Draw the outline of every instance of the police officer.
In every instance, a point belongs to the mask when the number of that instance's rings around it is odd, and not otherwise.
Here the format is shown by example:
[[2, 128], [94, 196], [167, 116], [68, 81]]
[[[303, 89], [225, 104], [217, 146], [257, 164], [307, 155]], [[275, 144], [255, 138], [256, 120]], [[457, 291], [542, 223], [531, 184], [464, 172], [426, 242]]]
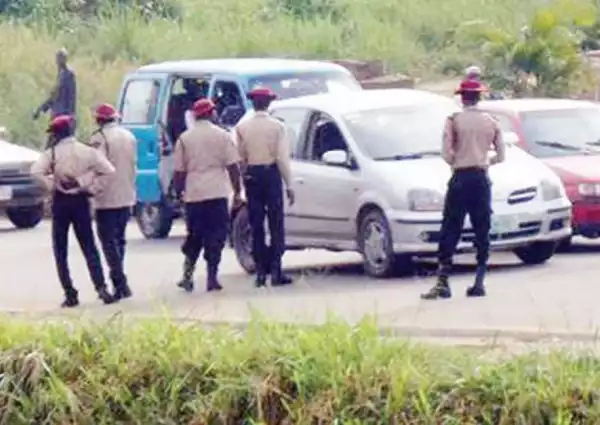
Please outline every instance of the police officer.
[[137, 152], [136, 139], [130, 131], [118, 125], [119, 114], [113, 106], [108, 104], [100, 104], [94, 113], [98, 128], [93, 134], [91, 140], [91, 145], [103, 152], [117, 171], [102, 179], [102, 191], [95, 196], [93, 203], [95, 208], [97, 233], [99, 237], [106, 261], [110, 270], [110, 277], [114, 287], [114, 296], [117, 300], [128, 298], [132, 295], [124, 270], [124, 263], [126, 239], [126, 228], [131, 214], [131, 210], [136, 201], [136, 189], [135, 185]]
[[78, 291], [74, 288], [68, 265], [68, 233], [71, 225], [87, 263], [88, 269], [99, 298], [107, 305], [115, 301], [108, 291], [98, 250], [93, 236], [90, 202], [90, 196], [99, 191], [98, 178], [115, 172], [114, 168], [101, 152], [76, 140], [73, 136], [72, 116], [56, 116], [51, 122], [48, 131], [53, 141], [31, 168], [31, 172], [52, 194], [52, 238], [54, 255], [59, 278], [65, 293], [64, 307], [74, 307], [79, 304]]
[[482, 81], [481, 80], [481, 76], [482, 72], [480, 67], [476, 66], [469, 66], [465, 71], [467, 81], [468, 80]]
[[[495, 119], [476, 107], [486, 89], [480, 81], [469, 79], [462, 82], [455, 93], [460, 95], [464, 107], [463, 111], [448, 118], [445, 128], [443, 142], [443, 158], [452, 168], [452, 176], [449, 182], [445, 200], [438, 255], [439, 259], [438, 279], [436, 285], [426, 293], [422, 294], [422, 299], [450, 298], [451, 294], [448, 280], [452, 265], [452, 258], [460, 239], [465, 218], [468, 213], [474, 231], [477, 263], [475, 284], [467, 289], [467, 297], [485, 296], [484, 280], [489, 254], [489, 236], [491, 216], [491, 185], [488, 175], [488, 166], [504, 161], [505, 157], [505, 149], [500, 128]], [[488, 154], [490, 148], [494, 148], [496, 153], [490, 160]]]
[[216, 119], [214, 103], [208, 99], [201, 99], [194, 104], [193, 110], [196, 121], [195, 125], [181, 135], [174, 152], [174, 186], [179, 197], [184, 192], [186, 215], [187, 236], [181, 250], [185, 256], [183, 278], [177, 285], [190, 293], [194, 289], [194, 284], [192, 279], [196, 263], [203, 248], [207, 267], [207, 279], [206, 286], [208, 291], [218, 291], [222, 289], [217, 277], [222, 251], [225, 245], [229, 228], [229, 218], [228, 201], [232, 185], [234, 192], [234, 207], [238, 208], [241, 203], [240, 193], [241, 189], [239, 165], [239, 156], [230, 134], [212, 122]]
[[[283, 274], [281, 260], [285, 250], [283, 191], [282, 180], [285, 184], [287, 196], [291, 206], [294, 201], [294, 193], [291, 187], [291, 174], [288, 143], [284, 124], [270, 115], [267, 111], [271, 103], [277, 96], [268, 88], [256, 88], [247, 95], [252, 102], [255, 114], [237, 125], [235, 134], [241, 158], [253, 241], [253, 255], [257, 270], [256, 286], [265, 286], [267, 274], [271, 274], [271, 283], [275, 286], [291, 284], [293, 279]], [[266, 247], [264, 227], [265, 214], [268, 220], [271, 242], [270, 248]]]

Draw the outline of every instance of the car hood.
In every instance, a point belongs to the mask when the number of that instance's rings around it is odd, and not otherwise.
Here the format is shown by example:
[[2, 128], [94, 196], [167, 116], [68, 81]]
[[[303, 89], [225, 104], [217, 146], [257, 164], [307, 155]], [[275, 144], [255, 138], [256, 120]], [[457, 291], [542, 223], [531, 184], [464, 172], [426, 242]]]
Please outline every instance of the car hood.
[[29, 148], [23, 147], [0, 139], [0, 166], [5, 165], [16, 163], [23, 163], [34, 162], [40, 157], [40, 152], [34, 150]]
[[[560, 184], [558, 177], [545, 164], [526, 153], [518, 147], [511, 146], [507, 148], [506, 158], [504, 162], [491, 167], [489, 171], [494, 197], [505, 199], [512, 191], [532, 187], [537, 187], [543, 179]], [[414, 160], [392, 161], [380, 161], [376, 163], [380, 173], [392, 185], [399, 181], [413, 181], [408, 189], [417, 188], [430, 189], [445, 193], [448, 181], [451, 175], [451, 168], [439, 157], [433, 157]]]
[[579, 179], [600, 181], [600, 155], [579, 155], [575, 156], [568, 156], [549, 158], [543, 159], [544, 163], [554, 170], [564, 180]]

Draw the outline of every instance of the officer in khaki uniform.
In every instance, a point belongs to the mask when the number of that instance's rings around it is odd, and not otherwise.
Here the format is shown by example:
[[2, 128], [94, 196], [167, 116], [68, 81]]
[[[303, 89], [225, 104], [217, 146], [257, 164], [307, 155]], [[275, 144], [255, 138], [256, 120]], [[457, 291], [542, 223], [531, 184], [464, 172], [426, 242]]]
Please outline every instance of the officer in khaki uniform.
[[102, 178], [102, 191], [95, 196], [93, 203], [95, 208], [97, 233], [110, 271], [110, 277], [114, 287], [114, 297], [118, 300], [130, 297], [131, 293], [124, 270], [124, 263], [126, 239], [126, 229], [131, 213], [132, 208], [136, 201], [136, 176], [137, 144], [134, 135], [126, 129], [118, 125], [119, 114], [113, 106], [108, 104], [100, 104], [94, 113], [98, 128], [92, 135], [91, 144], [102, 152], [116, 169], [115, 173]]
[[[284, 124], [267, 112], [272, 101], [278, 96], [267, 88], [256, 88], [247, 95], [253, 104], [255, 114], [237, 125], [235, 134], [241, 158], [253, 243], [253, 255], [257, 270], [256, 286], [265, 286], [267, 274], [271, 274], [271, 283], [275, 286], [291, 284], [293, 279], [283, 274], [281, 261], [285, 250], [284, 210], [282, 181], [286, 184], [286, 194], [291, 205], [294, 201], [294, 193], [291, 187], [291, 172], [289, 147]], [[264, 226], [265, 216], [267, 217], [271, 240], [270, 248], [266, 247]]]
[[174, 158], [174, 185], [179, 197], [183, 193], [186, 211], [187, 237], [181, 249], [185, 257], [183, 277], [178, 286], [189, 292], [193, 290], [194, 284], [192, 279], [196, 263], [203, 248], [207, 267], [207, 291], [218, 291], [222, 289], [217, 276], [222, 253], [227, 239], [230, 221], [228, 202], [232, 186], [234, 193], [234, 207], [241, 205], [240, 190], [239, 156], [230, 134], [216, 125], [215, 105], [209, 99], [200, 99], [192, 106], [196, 121], [195, 125], [183, 133], [175, 147]]
[[90, 204], [90, 198], [100, 188], [98, 178], [114, 173], [115, 169], [102, 153], [76, 140], [73, 136], [72, 117], [64, 115], [53, 118], [48, 129], [51, 141], [48, 147], [33, 165], [31, 170], [32, 174], [52, 195], [52, 232], [53, 250], [59, 278], [65, 293], [64, 307], [74, 307], [79, 304], [78, 291], [74, 288], [68, 265], [68, 234], [71, 224], [74, 229], [76, 238], [85, 257], [90, 275], [100, 299], [107, 305], [115, 301], [108, 291], [98, 249], [94, 240]]
[[[474, 285], [467, 289], [467, 296], [472, 297], [485, 296], [484, 280], [489, 254], [489, 236], [491, 216], [491, 183], [488, 176], [488, 167], [505, 160], [505, 149], [500, 128], [496, 120], [487, 113], [478, 109], [477, 105], [486, 87], [478, 80], [466, 79], [455, 92], [460, 95], [464, 107], [463, 111], [449, 117], [445, 127], [442, 150], [443, 159], [452, 167], [453, 173], [448, 185], [445, 201], [438, 254], [439, 260], [438, 281], [432, 289], [422, 295], [422, 299], [450, 298], [451, 294], [448, 279], [452, 264], [452, 259], [461, 236], [466, 215], [468, 214], [475, 234], [475, 244], [477, 252], [477, 271]], [[488, 153], [492, 148], [497, 152], [490, 160]]]

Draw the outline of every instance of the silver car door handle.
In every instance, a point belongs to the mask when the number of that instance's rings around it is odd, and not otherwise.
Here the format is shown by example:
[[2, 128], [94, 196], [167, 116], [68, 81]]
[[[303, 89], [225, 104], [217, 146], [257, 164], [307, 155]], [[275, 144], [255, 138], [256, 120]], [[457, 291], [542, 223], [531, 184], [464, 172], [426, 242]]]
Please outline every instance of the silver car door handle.
[[294, 182], [299, 184], [303, 184], [304, 182], [304, 178], [300, 177], [298, 177], [294, 179]]

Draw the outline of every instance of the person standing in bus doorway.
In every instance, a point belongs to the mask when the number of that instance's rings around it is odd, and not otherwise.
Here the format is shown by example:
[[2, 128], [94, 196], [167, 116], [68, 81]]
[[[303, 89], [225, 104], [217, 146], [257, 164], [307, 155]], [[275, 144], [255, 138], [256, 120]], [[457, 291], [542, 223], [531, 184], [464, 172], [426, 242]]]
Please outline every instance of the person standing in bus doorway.
[[228, 202], [232, 186], [234, 191], [233, 208], [238, 208], [241, 203], [241, 178], [239, 168], [239, 156], [230, 133], [214, 124], [215, 116], [215, 105], [208, 99], [201, 99], [194, 104], [193, 110], [196, 121], [195, 125], [181, 135], [174, 152], [174, 185], [178, 198], [183, 195], [185, 204], [187, 235], [182, 247], [184, 258], [183, 276], [178, 286], [190, 293], [194, 288], [193, 275], [200, 252], [204, 249], [204, 258], [207, 264], [206, 290], [210, 292], [223, 289], [218, 280], [218, 270], [229, 229], [230, 221]]
[[[276, 286], [292, 284], [292, 279], [282, 272], [282, 257], [285, 251], [284, 204], [283, 203], [283, 183], [285, 183], [286, 193], [291, 206], [294, 202], [294, 192], [291, 187], [291, 172], [289, 147], [284, 124], [267, 112], [272, 101], [278, 96], [268, 88], [255, 88], [247, 95], [252, 102], [255, 114], [237, 125], [235, 132], [242, 163], [250, 223], [253, 241], [252, 251], [257, 270], [256, 287], [265, 286], [267, 274], [271, 274], [271, 285]], [[265, 217], [267, 217], [271, 239], [271, 248], [266, 247], [264, 225]]]
[[126, 228], [136, 201], [136, 178], [137, 144], [135, 137], [130, 131], [122, 127], [118, 123], [119, 114], [113, 106], [108, 104], [101, 104], [96, 109], [94, 115], [98, 128], [92, 135], [90, 144], [104, 153], [117, 172], [102, 178], [102, 191], [94, 197], [93, 203], [95, 209], [97, 233], [110, 271], [110, 277], [114, 287], [114, 296], [116, 300], [128, 298], [132, 295], [124, 269], [124, 263], [126, 244]]
[[90, 199], [100, 188], [98, 178], [109, 175], [115, 172], [114, 168], [101, 152], [76, 140], [73, 136], [72, 116], [60, 115], [52, 120], [48, 129], [50, 141], [49, 146], [32, 166], [31, 173], [52, 195], [52, 234], [53, 250], [59, 279], [66, 297], [61, 307], [74, 307], [79, 304], [78, 293], [73, 284], [68, 265], [68, 238], [69, 228], [73, 226], [77, 240], [85, 258], [92, 281], [100, 299], [106, 304], [114, 303], [114, 297], [108, 292], [100, 257], [93, 235]]
[[[461, 96], [463, 111], [456, 113], [447, 120], [444, 132], [442, 153], [444, 159], [452, 168], [452, 175], [448, 185], [444, 206], [438, 254], [439, 264], [437, 283], [431, 290], [421, 295], [422, 299], [428, 300], [451, 297], [451, 290], [449, 284], [449, 276], [452, 266], [452, 259], [460, 240], [466, 215], [468, 214], [475, 234], [475, 240], [477, 267], [474, 285], [467, 289], [467, 297], [480, 297], [486, 294], [484, 283], [490, 246], [489, 238], [491, 215], [491, 184], [488, 174], [488, 166], [505, 161], [505, 147], [498, 123], [491, 115], [477, 108], [481, 95], [487, 88], [477, 80], [467, 79], [462, 82], [456, 92]], [[490, 160], [488, 156], [490, 149], [494, 149], [496, 153]]]

